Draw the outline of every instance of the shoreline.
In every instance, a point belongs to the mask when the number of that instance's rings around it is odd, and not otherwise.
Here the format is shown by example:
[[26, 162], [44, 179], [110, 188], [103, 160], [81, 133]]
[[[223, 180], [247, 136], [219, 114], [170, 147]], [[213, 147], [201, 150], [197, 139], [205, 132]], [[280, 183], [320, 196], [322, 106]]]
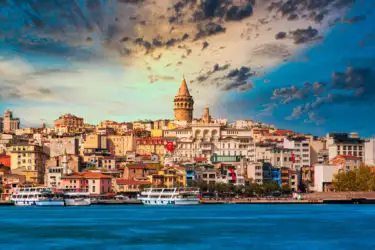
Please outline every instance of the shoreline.
[[[211, 200], [205, 199], [201, 200], [201, 205], [226, 205], [230, 204], [237, 205], [261, 205], [259, 204], [268, 205], [303, 205], [332, 204], [375, 204], [375, 199], [356, 198], [354, 199], [336, 199], [314, 200], [304, 200], [282, 199], [278, 200], [256, 199], [249, 199], [227, 200]], [[143, 205], [141, 201], [135, 200], [101, 200], [97, 201], [92, 201], [91, 205]], [[13, 204], [9, 201], [0, 201], [0, 206], [13, 206]]]

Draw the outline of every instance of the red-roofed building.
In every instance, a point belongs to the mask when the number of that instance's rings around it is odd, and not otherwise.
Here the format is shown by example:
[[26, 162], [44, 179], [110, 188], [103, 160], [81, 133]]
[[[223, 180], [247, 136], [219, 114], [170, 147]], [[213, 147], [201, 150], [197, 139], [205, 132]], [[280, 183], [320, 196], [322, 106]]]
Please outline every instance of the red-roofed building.
[[124, 170], [123, 179], [134, 180], [148, 180], [148, 176], [157, 173], [157, 168], [144, 164], [129, 164], [125, 166], [124, 165]]
[[286, 130], [280, 129], [278, 130], [273, 133], [274, 135], [283, 136], [289, 136], [294, 134], [294, 131], [290, 130]]
[[114, 187], [114, 191], [117, 193], [125, 193], [131, 196], [134, 196], [134, 194], [139, 192], [140, 190], [140, 186], [143, 185], [151, 185], [151, 182], [146, 180], [140, 180], [122, 179], [116, 179]]
[[11, 158], [10, 156], [5, 154], [1, 154], [0, 157], [0, 165], [3, 164], [5, 166], [10, 167], [11, 165]]
[[155, 154], [159, 156], [159, 157], [163, 157], [165, 152], [165, 150], [164, 141], [162, 137], [150, 137], [146, 138], [137, 138], [136, 141], [136, 153], [142, 155], [148, 155]]
[[362, 158], [360, 157], [349, 155], [337, 155], [337, 156], [333, 158], [330, 162], [330, 164], [332, 164], [338, 166], [339, 170], [349, 171], [358, 168], [362, 163]]
[[206, 163], [207, 164], [208, 163], [208, 159], [205, 157], [195, 157], [194, 160], [195, 162], [200, 163]]
[[65, 188], [81, 190], [88, 192], [92, 195], [108, 194], [112, 192], [112, 177], [98, 172], [82, 172], [78, 173], [73, 173], [69, 175], [63, 176], [61, 182], [61, 188]]

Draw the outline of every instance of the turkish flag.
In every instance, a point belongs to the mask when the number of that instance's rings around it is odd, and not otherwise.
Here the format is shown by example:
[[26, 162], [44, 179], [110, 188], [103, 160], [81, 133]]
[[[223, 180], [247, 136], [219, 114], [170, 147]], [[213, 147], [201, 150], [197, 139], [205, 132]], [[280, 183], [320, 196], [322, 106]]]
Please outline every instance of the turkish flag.
[[295, 156], [296, 155], [292, 154], [292, 163], [295, 163]]
[[174, 148], [173, 147], [173, 142], [167, 142], [167, 150], [171, 152], [172, 152]]

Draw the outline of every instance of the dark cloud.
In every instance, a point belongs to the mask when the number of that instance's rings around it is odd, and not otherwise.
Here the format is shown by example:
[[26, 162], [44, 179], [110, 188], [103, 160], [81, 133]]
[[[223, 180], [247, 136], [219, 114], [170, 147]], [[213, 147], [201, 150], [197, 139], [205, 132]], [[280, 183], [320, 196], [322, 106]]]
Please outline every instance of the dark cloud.
[[310, 26], [306, 29], [298, 29], [290, 32], [295, 44], [300, 44], [305, 43], [311, 41], [315, 38], [316, 38], [318, 34], [318, 30]]
[[302, 116], [309, 114], [308, 122], [322, 123], [326, 119], [322, 119], [318, 111], [325, 105], [369, 105], [375, 101], [375, 85], [373, 84], [375, 81], [375, 71], [371, 68], [358, 68], [348, 67], [345, 72], [334, 72], [332, 75], [331, 85], [321, 82], [317, 82], [313, 84], [306, 83], [301, 87], [293, 86], [286, 88], [282, 88], [274, 90], [272, 99], [279, 99], [281, 104], [289, 104], [293, 102], [297, 102], [302, 103], [293, 108], [292, 114], [286, 117], [287, 120], [298, 119]]
[[197, 29], [198, 29], [198, 33], [195, 36], [195, 40], [205, 37], [214, 35], [220, 33], [222, 33], [226, 31], [226, 28], [225, 28], [219, 24], [214, 22], [209, 22], [209, 23], [202, 25], [204, 24], [198, 24]]
[[230, 66], [230, 64], [226, 64], [222, 66], [218, 65], [220, 64], [215, 64], [212, 70], [210, 70], [204, 74], [201, 75], [196, 78], [196, 81], [201, 82], [202, 82], [206, 81], [209, 77], [215, 73], [220, 71], [224, 71], [228, 69]]
[[277, 39], [277, 40], [286, 38], [287, 35], [286, 32], [279, 32], [275, 35], [275, 39]]
[[244, 91], [252, 89], [255, 85], [251, 82], [249, 82], [249, 78], [253, 76], [254, 74], [249, 67], [244, 66], [239, 69], [235, 69], [230, 71], [225, 77], [225, 79], [229, 80], [229, 83], [225, 84], [222, 88], [223, 91], [228, 91], [236, 89], [240, 91]]
[[41, 87], [42, 88], [38, 88], [38, 90], [41, 94], [46, 95], [50, 94], [53, 92], [51, 90], [47, 88]]
[[323, 83], [319, 82], [312, 84], [305, 82], [301, 88], [296, 86], [286, 87], [274, 90], [272, 98], [275, 99], [281, 99], [281, 103], [286, 104], [296, 100], [305, 99], [311, 96], [311, 95], [315, 95], [315, 96], [320, 94], [325, 91], [324, 90], [326, 85]]
[[358, 15], [360, 16], [355, 16], [348, 18], [343, 18], [342, 22], [345, 23], [352, 24], [362, 21], [366, 20], [366, 16], [364, 15]]
[[251, 4], [248, 4], [244, 6], [231, 6], [228, 10], [226, 14], [226, 20], [241, 20], [252, 15], [253, 13], [253, 8]]
[[204, 41], [202, 45], [202, 50], [203, 50], [209, 46], [209, 43], [206, 41]]

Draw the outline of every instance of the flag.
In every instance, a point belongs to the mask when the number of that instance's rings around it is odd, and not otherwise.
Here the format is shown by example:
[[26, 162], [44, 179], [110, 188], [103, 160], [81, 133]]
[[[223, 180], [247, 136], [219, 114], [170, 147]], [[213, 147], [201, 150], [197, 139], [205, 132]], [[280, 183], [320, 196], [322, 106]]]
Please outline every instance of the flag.
[[292, 162], [294, 165], [295, 161], [295, 155], [296, 154], [292, 153]]
[[171, 152], [174, 150], [173, 146], [173, 142], [167, 142], [167, 150]]

